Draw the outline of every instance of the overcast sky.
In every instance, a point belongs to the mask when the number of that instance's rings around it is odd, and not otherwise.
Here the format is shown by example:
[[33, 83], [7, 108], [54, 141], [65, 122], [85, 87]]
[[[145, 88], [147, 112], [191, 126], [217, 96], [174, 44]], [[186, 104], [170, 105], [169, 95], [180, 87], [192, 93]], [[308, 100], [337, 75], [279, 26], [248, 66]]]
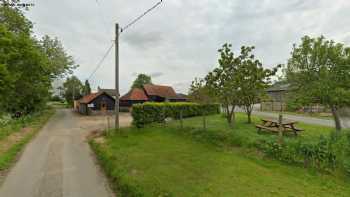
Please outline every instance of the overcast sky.
[[[291, 0], [287, 1], [275, 0], [202, 0], [198, 1], [180, 0], [163, 0], [163, 4], [121, 35], [120, 42], [120, 83], [121, 93], [125, 93], [129, 88], [137, 73], [144, 73], [152, 75], [154, 83], [174, 86], [176, 91], [186, 93], [191, 82], [196, 77], [202, 77], [217, 65], [218, 54], [217, 49], [226, 42], [233, 44], [233, 50], [238, 51], [241, 45], [256, 45], [256, 54], [266, 68], [281, 63], [285, 63], [290, 53], [293, 43], [299, 43], [301, 37], [305, 35], [317, 36], [322, 35], [350, 46], [350, 0]], [[34, 31], [39, 37], [46, 34], [59, 38], [68, 52], [80, 66], [74, 73], [82, 80], [88, 78], [112, 42], [114, 35], [114, 25], [117, 21], [122, 27], [154, 4], [159, 0], [41, 0], [31, 1], [36, 5], [25, 13], [34, 23]], [[114, 88], [114, 50], [112, 50], [106, 60], [90, 81], [95, 90], [98, 86], [105, 88]]]

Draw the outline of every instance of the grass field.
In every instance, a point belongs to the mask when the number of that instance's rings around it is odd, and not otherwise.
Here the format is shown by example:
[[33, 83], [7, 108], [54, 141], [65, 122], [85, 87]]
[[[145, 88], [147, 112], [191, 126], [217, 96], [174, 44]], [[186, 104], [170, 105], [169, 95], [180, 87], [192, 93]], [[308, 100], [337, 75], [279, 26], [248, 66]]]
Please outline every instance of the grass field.
[[[222, 147], [196, 140], [186, 135], [186, 127], [201, 127], [201, 117], [186, 119], [184, 123], [184, 130], [178, 129], [178, 122], [174, 121], [165, 127], [155, 125], [141, 129], [127, 128], [122, 130], [124, 135], [111, 135], [101, 142], [90, 142], [111, 182], [119, 192], [127, 196], [136, 196], [140, 194], [148, 196], [282, 196], [350, 196], [350, 182], [344, 178], [333, 176], [291, 165], [287, 165], [277, 161], [265, 159], [251, 149], [227, 147]], [[254, 126], [243, 123], [247, 120], [243, 114], [238, 114], [237, 119], [238, 124], [234, 131], [243, 133], [251, 138], [259, 138]], [[300, 137], [310, 139], [321, 134], [327, 135], [333, 129], [300, 124], [307, 131]], [[229, 129], [220, 115], [210, 117], [208, 123], [209, 129], [225, 130]], [[254, 121], [260, 121], [255, 116]]]

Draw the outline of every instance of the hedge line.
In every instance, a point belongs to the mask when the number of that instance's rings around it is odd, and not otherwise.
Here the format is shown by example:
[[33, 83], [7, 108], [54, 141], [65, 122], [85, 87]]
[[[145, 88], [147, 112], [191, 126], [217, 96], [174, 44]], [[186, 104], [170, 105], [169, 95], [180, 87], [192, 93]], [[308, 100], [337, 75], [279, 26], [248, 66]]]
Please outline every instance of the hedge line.
[[206, 115], [218, 114], [220, 111], [220, 104], [203, 104], [183, 102], [178, 102], [174, 103], [170, 102], [162, 103], [148, 102], [143, 104], [135, 104], [132, 109], [133, 125], [140, 128], [147, 124], [154, 123], [160, 123], [164, 122], [166, 118], [170, 118], [179, 119], [182, 115], [182, 118]]

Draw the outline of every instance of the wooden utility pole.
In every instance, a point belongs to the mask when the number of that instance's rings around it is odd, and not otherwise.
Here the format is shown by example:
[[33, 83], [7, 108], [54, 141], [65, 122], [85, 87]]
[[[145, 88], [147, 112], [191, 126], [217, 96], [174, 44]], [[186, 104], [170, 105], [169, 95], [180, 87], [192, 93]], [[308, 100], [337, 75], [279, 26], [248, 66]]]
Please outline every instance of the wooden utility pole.
[[115, 89], [116, 93], [115, 106], [115, 129], [118, 130], [119, 128], [119, 25], [120, 24], [116, 23], [115, 36]]

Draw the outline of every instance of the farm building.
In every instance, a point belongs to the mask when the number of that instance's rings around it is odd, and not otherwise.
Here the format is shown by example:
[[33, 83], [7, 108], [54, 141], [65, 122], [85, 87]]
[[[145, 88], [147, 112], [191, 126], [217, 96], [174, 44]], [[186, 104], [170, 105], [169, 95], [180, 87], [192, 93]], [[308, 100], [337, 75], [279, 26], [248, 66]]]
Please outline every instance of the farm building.
[[78, 106], [77, 106], [79, 113], [86, 115], [102, 112], [102, 113], [114, 110], [115, 106], [115, 99], [111, 96], [105, 92], [96, 92], [98, 93], [93, 93], [85, 96], [79, 100], [78, 101]]
[[116, 90], [114, 89], [103, 89], [99, 87], [98, 88], [98, 92], [104, 92], [111, 96], [115, 99], [116, 97]]
[[264, 111], [280, 111], [281, 109], [284, 110], [286, 109], [286, 105], [285, 103], [288, 91], [289, 91], [289, 84], [276, 84], [270, 87], [271, 88], [266, 89], [266, 92], [269, 98], [265, 100], [265, 101], [261, 103], [261, 110]]
[[133, 105], [134, 104], [141, 103], [145, 102], [149, 100], [143, 89], [135, 88], [131, 90], [126, 94], [124, 95], [120, 98], [120, 106], [127, 107], [129, 107]]
[[136, 103], [142, 103], [147, 101], [152, 102], [186, 102], [187, 100], [186, 96], [182, 94], [177, 94], [172, 87], [168, 86], [159, 85], [145, 84], [142, 89], [138, 88], [135, 88], [131, 90], [120, 98], [120, 106], [125, 107], [129, 107]]
[[[277, 83], [265, 90], [268, 96], [268, 99], [266, 99], [260, 104], [261, 111], [279, 111], [283, 110], [283, 111], [287, 110], [287, 103], [289, 99], [290, 98], [288, 98], [293, 91], [293, 88], [289, 85], [291, 84], [283, 83]], [[327, 113], [331, 110], [327, 108], [315, 102], [315, 103], [311, 104], [307, 106], [303, 106], [298, 109], [294, 109], [301, 112], [323, 113], [327, 112]]]

